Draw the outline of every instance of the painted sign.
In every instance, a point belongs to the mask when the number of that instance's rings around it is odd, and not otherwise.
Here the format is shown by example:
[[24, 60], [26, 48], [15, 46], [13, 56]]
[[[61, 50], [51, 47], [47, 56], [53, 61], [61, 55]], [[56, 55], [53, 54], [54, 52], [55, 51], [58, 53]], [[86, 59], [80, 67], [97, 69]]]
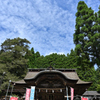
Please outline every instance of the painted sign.
[[35, 86], [31, 86], [31, 91], [30, 96], [30, 100], [34, 100], [35, 92]]
[[85, 97], [81, 97], [81, 100], [87, 100], [89, 99]]
[[18, 100], [18, 97], [11, 97], [10, 100]]
[[74, 96], [74, 90], [75, 89], [71, 88], [71, 100], [73, 100]]
[[31, 89], [26, 88], [26, 93], [25, 100], [29, 100], [30, 99], [30, 95]]

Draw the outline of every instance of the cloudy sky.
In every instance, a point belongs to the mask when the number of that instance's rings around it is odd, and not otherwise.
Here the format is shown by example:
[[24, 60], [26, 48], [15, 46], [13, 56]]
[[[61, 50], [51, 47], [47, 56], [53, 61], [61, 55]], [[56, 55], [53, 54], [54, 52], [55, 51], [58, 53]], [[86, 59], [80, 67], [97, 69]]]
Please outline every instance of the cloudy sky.
[[[47, 55], [51, 53], [60, 53], [60, 54], [64, 53], [65, 55], [70, 52], [71, 49], [74, 49], [75, 46], [73, 42], [73, 35], [75, 28], [75, 14], [77, 11], [77, 5], [80, 0], [0, 0], [0, 44], [6, 40], [7, 38], [11, 38], [11, 39], [19, 37], [21, 38], [25, 38], [31, 42], [30, 49], [33, 47], [35, 51], [39, 51], [41, 55]], [[86, 4], [90, 7], [96, 12], [98, 11], [98, 8], [100, 4], [100, 0], [84, 0]]]

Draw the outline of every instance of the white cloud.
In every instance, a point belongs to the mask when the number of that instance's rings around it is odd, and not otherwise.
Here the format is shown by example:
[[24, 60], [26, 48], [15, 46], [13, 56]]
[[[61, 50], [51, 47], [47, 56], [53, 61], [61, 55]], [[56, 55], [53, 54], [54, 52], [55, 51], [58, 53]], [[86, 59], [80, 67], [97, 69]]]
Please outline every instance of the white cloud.
[[[60, 52], [65, 53], [65, 55], [70, 52], [71, 49], [74, 48], [73, 38], [73, 34], [75, 29], [75, 15], [77, 7], [79, 0], [37, 0], [14, 0], [0, 0], [0, 43], [1, 43], [7, 38], [12, 38], [19, 37], [28, 39], [31, 43], [30, 47], [34, 47], [35, 51], [39, 51], [41, 55], [45, 55], [51, 53], [49, 52], [54, 52], [58, 53]], [[94, 1], [88, 2], [86, 0], [86, 3], [90, 6], [92, 6], [92, 3], [94, 3]], [[92, 8], [96, 10], [96, 8], [97, 4], [95, 3]]]

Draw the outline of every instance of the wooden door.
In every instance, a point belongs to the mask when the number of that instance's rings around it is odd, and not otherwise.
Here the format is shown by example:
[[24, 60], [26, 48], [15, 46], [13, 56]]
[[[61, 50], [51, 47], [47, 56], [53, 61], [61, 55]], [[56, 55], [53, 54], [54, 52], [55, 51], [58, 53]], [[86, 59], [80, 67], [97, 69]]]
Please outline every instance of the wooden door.
[[51, 100], [54, 100], [54, 98], [53, 94], [49, 94], [48, 96], [49, 98], [47, 99]]
[[62, 92], [58, 92], [60, 93], [38, 93], [38, 95], [37, 99], [40, 100], [64, 100], [64, 93]]
[[64, 97], [63, 93], [58, 93], [54, 94], [54, 100], [64, 100]]

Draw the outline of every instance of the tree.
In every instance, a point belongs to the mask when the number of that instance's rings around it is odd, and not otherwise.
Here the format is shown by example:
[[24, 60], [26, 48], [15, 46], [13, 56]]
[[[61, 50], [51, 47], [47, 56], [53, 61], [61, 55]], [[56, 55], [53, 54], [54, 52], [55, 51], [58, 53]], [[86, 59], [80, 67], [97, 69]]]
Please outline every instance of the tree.
[[26, 39], [16, 38], [12, 39], [8, 39], [4, 41], [1, 45], [0, 61], [0, 74], [4, 72], [5, 70], [6, 74], [4, 78], [4, 81], [1, 87], [1, 89], [3, 89], [7, 87], [9, 80], [15, 81], [21, 79], [26, 75], [27, 69], [27, 65], [28, 59], [25, 58], [26, 53], [27, 54], [29, 46], [27, 45], [31, 43]]
[[96, 89], [99, 93], [100, 91], [100, 68], [97, 68], [96, 71], [96, 85], [97, 85]]
[[98, 12], [94, 14], [94, 11], [90, 8], [88, 8], [86, 4], [85, 5], [84, 1], [80, 1], [78, 4], [77, 10], [78, 10], [76, 14], [76, 27], [75, 25], [76, 29], [74, 35], [74, 42], [76, 46], [77, 54], [80, 56], [82, 56], [82, 54], [87, 56], [88, 55], [92, 65], [97, 64], [99, 68], [100, 64], [99, 60], [100, 58], [100, 51], [99, 53], [100, 47], [100, 8], [99, 6], [99, 10]]
[[85, 1], [80, 1], [78, 4], [77, 8], [76, 19], [76, 24], [75, 26], [76, 30], [75, 28], [74, 38], [74, 42], [76, 46], [76, 50], [78, 55], [81, 56], [85, 55], [89, 57], [86, 58], [90, 58], [90, 56], [92, 51], [91, 47], [92, 48], [91, 44], [93, 43], [90, 41], [92, 35], [93, 36], [94, 33], [92, 29], [94, 18], [94, 13], [92, 9], [91, 8], [87, 8], [89, 7], [83, 2]]
[[[28, 63], [29, 63], [29, 66], [30, 68], [47, 68], [48, 66], [52, 66], [56, 68], [66, 68], [66, 64], [65, 64], [66, 63], [66, 56], [64, 54], [63, 55], [60, 55], [56, 53], [53, 53], [54, 54], [46, 55], [45, 57], [43, 55], [41, 57], [39, 52], [36, 52], [35, 54], [30, 56], [31, 59], [29, 61]], [[35, 59], [34, 59], [34, 56], [35, 56]], [[32, 63], [33, 65], [31, 65]], [[32, 58], [31, 57], [32, 57]], [[31, 66], [30, 65], [31, 65]]]
[[36, 68], [37, 64], [36, 65], [36, 60], [39, 56], [40, 58], [40, 53], [38, 51], [35, 53], [33, 46], [30, 51], [29, 49], [29, 52], [27, 56], [28, 60], [29, 59], [28, 63], [27, 63], [29, 68]]
[[92, 61], [98, 65], [99, 68], [100, 66], [100, 60], [99, 62], [100, 56], [100, 7], [99, 5], [99, 10], [96, 14], [95, 12], [95, 17], [94, 24], [92, 28], [92, 29], [94, 33], [93, 36], [92, 34], [90, 39], [91, 45], [91, 50], [92, 52], [91, 53], [92, 57], [91, 55], [92, 59]]
[[91, 88], [90, 86], [90, 90], [95, 90], [96, 88], [96, 84], [97, 86], [95, 71], [93, 67], [94, 64], [97, 64], [99, 68], [100, 62], [99, 63], [100, 56], [100, 52], [99, 54], [100, 46], [100, 6], [99, 9], [98, 13], [95, 13], [94, 15], [94, 11], [86, 5], [84, 1], [81, 1], [78, 3], [76, 17], [76, 21], [74, 37], [74, 42], [76, 46], [75, 49], [77, 53], [77, 56], [79, 56], [79, 61], [78, 59], [79, 63], [77, 64], [82, 66], [80, 67], [79, 67], [82, 71], [83, 72], [79, 73], [79, 77], [81, 77], [81, 79], [90, 81], [90, 79], [93, 83]]
[[76, 53], [75, 50], [72, 49], [70, 53], [67, 54], [66, 64], [67, 68], [77, 68], [78, 64], [78, 58], [79, 58]]

